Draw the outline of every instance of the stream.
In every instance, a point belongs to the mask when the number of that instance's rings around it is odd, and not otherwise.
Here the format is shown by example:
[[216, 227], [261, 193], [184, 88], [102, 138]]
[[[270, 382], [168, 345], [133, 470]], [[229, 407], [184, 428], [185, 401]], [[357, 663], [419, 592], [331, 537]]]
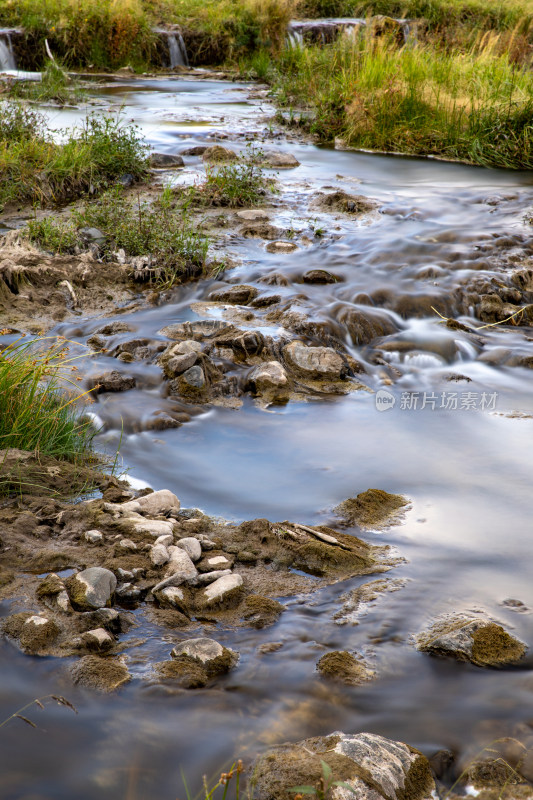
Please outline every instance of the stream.
[[[135, 122], [156, 151], [172, 153], [216, 141], [241, 153], [252, 139], [268, 150], [289, 151], [301, 164], [295, 169], [273, 171], [280, 189], [266, 209], [271, 224], [288, 231], [298, 249], [285, 254], [267, 252], [262, 238], [243, 238], [231, 225], [214, 246], [237, 264], [218, 278], [183, 285], [168, 293], [163, 304], [115, 316], [132, 330], [109, 337], [109, 348], [135, 336], [166, 343], [163, 326], [200, 317], [190, 308], [226, 281], [265, 288], [264, 278], [280, 272], [287, 281], [269, 288], [286, 299], [299, 295], [297, 309], [342, 340], [348, 352], [364, 366], [367, 390], [262, 408], [247, 396], [241, 408], [197, 408], [181, 428], [153, 431], [145, 422], [170, 406], [157, 365], [141, 361], [126, 364], [106, 355], [95, 355], [85, 366], [91, 375], [114, 368], [138, 379], [134, 391], [103, 395], [92, 408], [102, 427], [96, 442], [110, 452], [118, 446], [128, 475], [156, 489], [172, 489], [184, 505], [235, 521], [264, 517], [273, 520], [297, 519], [308, 526], [329, 521], [332, 506], [371, 487], [402, 494], [412, 502], [402, 525], [361, 536], [372, 544], [389, 544], [400, 561], [386, 576], [404, 583], [362, 609], [354, 625], [337, 625], [332, 618], [345, 591], [369, 581], [367, 575], [286, 601], [287, 610], [275, 625], [261, 630], [201, 628], [240, 654], [239, 664], [215, 688], [168, 693], [142, 682], [147, 667], [131, 648], [128, 666], [135, 680], [110, 697], [72, 686], [65, 675], [63, 660], [23, 656], [12, 644], [1, 641], [0, 721], [33, 698], [55, 692], [68, 698], [80, 713], [51, 705], [30, 715], [40, 729], [12, 723], [1, 732], [2, 800], [140, 800], [184, 797], [182, 770], [193, 793], [199, 790], [203, 773], [213, 777], [239, 757], [247, 764], [269, 745], [337, 731], [368, 731], [411, 744], [429, 755], [444, 747], [465, 758], [495, 738], [533, 727], [533, 599], [529, 546], [532, 530], [533, 375], [525, 360], [533, 355], [533, 330], [525, 326], [493, 326], [473, 334], [447, 328], [431, 306], [473, 328], [480, 326], [459, 290], [468, 280], [522, 268], [533, 253], [533, 229], [523, 218], [533, 204], [533, 173], [475, 168], [459, 164], [320, 148], [279, 128], [266, 94], [245, 83], [174, 78], [121, 79], [93, 91], [95, 106]], [[416, 652], [411, 639], [441, 613], [482, 609], [531, 646], [528, 656], [514, 669], [486, 670]], [[359, 688], [325, 682], [314, 669], [318, 658], [332, 648], [363, 654], [378, 676]], [[378, 209], [363, 218], [312, 209], [314, 196], [325, 187], [371, 198]], [[376, 316], [387, 332], [376, 341], [358, 343], [346, 322], [355, 308]], [[53, 332], [84, 344], [103, 322], [79, 317], [60, 322]], [[184, 171], [161, 174], [161, 181], [192, 183], [204, 172], [200, 158], [188, 156]], [[150, 634], [142, 646], [155, 660], [169, 657], [172, 633]], [[53, 127], [65, 128], [82, 118], [79, 109], [45, 110]], [[276, 337], [283, 329], [259, 309], [248, 325]], [[328, 269], [338, 281], [325, 285], [303, 283], [303, 274], [310, 269]], [[256, 648], [267, 641], [284, 643], [278, 651], [261, 655]], [[205, 316], [223, 318], [225, 309], [206, 307]], [[522, 614], [504, 600], [521, 600]], [[377, 391], [385, 392], [385, 408], [379, 405]], [[143, 638], [142, 627], [125, 637]]]

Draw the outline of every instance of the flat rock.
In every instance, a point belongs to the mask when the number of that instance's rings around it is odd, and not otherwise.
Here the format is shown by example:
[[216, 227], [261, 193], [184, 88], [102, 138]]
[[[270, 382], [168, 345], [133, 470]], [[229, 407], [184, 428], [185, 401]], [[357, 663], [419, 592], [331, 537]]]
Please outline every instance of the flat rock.
[[227, 287], [211, 292], [208, 297], [208, 300], [212, 301], [228, 303], [240, 305], [246, 305], [257, 296], [259, 292], [256, 287], [245, 285], [232, 285], [234, 286]]
[[281, 151], [265, 151], [262, 161], [265, 167], [289, 169], [300, 166], [300, 162], [292, 154]]
[[184, 166], [184, 161], [181, 155], [154, 152], [150, 156], [150, 166], [154, 168], [159, 168], [172, 169], [182, 167]]
[[130, 511], [136, 512], [148, 516], [155, 516], [171, 514], [180, 510], [180, 502], [176, 495], [169, 490], [163, 489], [164, 490], [155, 491], [131, 501], [124, 503], [119, 506], [123, 512]]
[[508, 633], [502, 626], [491, 620], [465, 615], [457, 615], [438, 619], [428, 630], [416, 636], [416, 646], [418, 650], [439, 656], [456, 658], [456, 660], [469, 662], [481, 667], [502, 666], [518, 663], [527, 651], [525, 644]]
[[220, 578], [210, 584], [201, 592], [197, 601], [200, 607], [227, 606], [231, 605], [239, 599], [242, 593], [243, 580], [241, 575], [235, 573]]
[[347, 370], [343, 358], [330, 347], [308, 347], [299, 341], [294, 341], [283, 347], [283, 355], [286, 362], [293, 370], [308, 378], [341, 380], [345, 375]]
[[112, 596], [117, 586], [117, 580], [113, 572], [101, 567], [92, 567], [78, 573], [66, 581], [70, 600], [74, 606], [83, 610], [90, 610], [102, 608], [110, 605]]
[[269, 242], [266, 247], [267, 252], [272, 253], [291, 253], [297, 250], [298, 248], [297, 244], [293, 242], [283, 241], [278, 240], [278, 241]]
[[232, 667], [236, 660], [236, 654], [231, 651], [213, 639], [203, 638], [189, 639], [184, 641], [177, 645], [171, 652], [172, 659], [186, 659], [199, 663], [210, 675], [226, 672]]
[[[148, 534], [157, 538], [163, 535], [172, 535], [173, 531], [173, 524], [171, 521], [161, 520], [152, 520], [143, 518], [131, 520], [131, 523], [136, 532]], [[130, 519], [125, 520], [130, 522]]]
[[302, 277], [303, 283], [314, 284], [331, 284], [339, 282], [340, 278], [327, 270], [319, 269], [314, 269], [306, 272]]
[[258, 209], [248, 209], [236, 212], [236, 217], [240, 220], [251, 222], [269, 222], [269, 216], [265, 212]]
[[350, 789], [339, 786], [332, 788], [330, 794], [332, 800], [390, 800], [430, 800], [435, 786], [428, 760], [416, 749], [403, 743], [390, 740], [375, 734], [363, 733], [350, 735], [338, 732], [325, 737], [317, 737], [272, 748], [257, 759], [251, 770], [254, 800], [289, 800], [295, 796], [292, 787], [302, 785], [317, 786], [323, 774], [322, 760], [331, 768], [333, 780], [348, 783]]

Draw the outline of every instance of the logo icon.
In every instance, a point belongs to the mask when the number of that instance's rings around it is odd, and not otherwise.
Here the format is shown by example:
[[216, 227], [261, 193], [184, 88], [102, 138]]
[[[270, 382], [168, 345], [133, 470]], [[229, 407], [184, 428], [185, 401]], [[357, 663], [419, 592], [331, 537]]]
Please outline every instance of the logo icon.
[[377, 411], [381, 412], [391, 410], [394, 406], [396, 402], [395, 396], [391, 393], [382, 389], [378, 390], [375, 396], [375, 403]]

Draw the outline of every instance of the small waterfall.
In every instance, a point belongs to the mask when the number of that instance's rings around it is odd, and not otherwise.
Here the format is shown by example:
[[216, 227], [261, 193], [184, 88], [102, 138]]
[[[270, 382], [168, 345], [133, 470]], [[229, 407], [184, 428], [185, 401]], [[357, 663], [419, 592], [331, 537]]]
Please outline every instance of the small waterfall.
[[[306, 42], [323, 45], [333, 42], [341, 35], [355, 37], [367, 24], [378, 23], [382, 21], [386, 22], [387, 17], [377, 16], [368, 20], [360, 18], [334, 18], [307, 20], [293, 20], [289, 23], [287, 33], [287, 43], [289, 47], [303, 47]], [[410, 36], [410, 29], [409, 20], [403, 19], [395, 19], [394, 22], [398, 23], [403, 34], [404, 42], [407, 42]]]
[[12, 71], [16, 71], [16, 63], [13, 51], [11, 35], [12, 31], [8, 29], [0, 29], [0, 72]]
[[164, 37], [166, 41], [168, 49], [170, 61], [170, 68], [173, 69], [176, 67], [189, 67], [189, 63], [186, 46], [183, 38], [181, 32], [177, 31], [172, 31], [164, 29], [157, 29], [157, 33]]

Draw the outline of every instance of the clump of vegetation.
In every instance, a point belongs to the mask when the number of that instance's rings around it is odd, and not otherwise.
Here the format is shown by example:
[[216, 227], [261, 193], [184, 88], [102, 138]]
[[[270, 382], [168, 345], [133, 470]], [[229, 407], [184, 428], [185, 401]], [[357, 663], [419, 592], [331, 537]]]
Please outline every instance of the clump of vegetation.
[[69, 219], [50, 217], [30, 221], [28, 225], [28, 238], [48, 250], [59, 253], [72, 252], [87, 246], [80, 230], [93, 227], [99, 230], [106, 239], [98, 245], [101, 254], [111, 260], [117, 258], [117, 251], [122, 249], [127, 258], [146, 257], [144, 268], [140, 267], [138, 272], [145, 272], [147, 278], [156, 280], [159, 285], [168, 286], [202, 271], [206, 260], [209, 242], [206, 236], [200, 233], [187, 212], [187, 208], [179, 207], [170, 188], [165, 188], [152, 204], [135, 196], [128, 197], [121, 186], [115, 186], [95, 201], [86, 203], [82, 209], [74, 211]]
[[245, 154], [238, 162], [217, 166], [207, 165], [206, 170], [206, 177], [204, 182], [185, 191], [184, 195], [192, 204], [209, 207], [226, 207], [235, 208], [259, 204], [263, 202], [268, 190], [273, 188], [273, 181], [266, 177], [262, 164], [263, 153], [249, 144]]
[[396, 44], [383, 38], [375, 41], [368, 35], [351, 40], [345, 38], [330, 46], [288, 50], [281, 58], [276, 86], [279, 101], [282, 105], [307, 107], [309, 111], [308, 128], [324, 142], [331, 142], [338, 136], [348, 145], [369, 149], [438, 156], [486, 166], [533, 168], [533, 82], [530, 71], [511, 64], [507, 55], [495, 55], [490, 42], [458, 54], [420, 45], [399, 49]]
[[9, 84], [8, 93], [12, 99], [24, 99], [36, 102], [53, 102], [61, 105], [78, 101], [83, 98], [84, 93], [80, 86], [79, 82], [71, 78], [63, 67], [53, 60], [49, 60], [43, 72], [41, 81], [13, 81]]
[[43, 339], [27, 341], [21, 339], [0, 348], [0, 450], [19, 449], [74, 462], [93, 460], [92, 443], [94, 432], [89, 421], [81, 421], [76, 403], [83, 395], [72, 388], [76, 386], [76, 366], [69, 357], [64, 341]]
[[130, 174], [136, 181], [148, 174], [147, 156], [148, 147], [139, 137], [138, 130], [132, 126], [123, 125], [120, 120], [94, 115], [88, 117], [81, 128], [67, 133], [65, 141], [61, 144], [55, 143], [46, 128], [46, 121], [41, 114], [16, 101], [10, 101], [0, 106], [0, 206], [13, 202], [59, 203], [78, 197], [88, 192], [97, 193], [112, 185], [124, 174]]

